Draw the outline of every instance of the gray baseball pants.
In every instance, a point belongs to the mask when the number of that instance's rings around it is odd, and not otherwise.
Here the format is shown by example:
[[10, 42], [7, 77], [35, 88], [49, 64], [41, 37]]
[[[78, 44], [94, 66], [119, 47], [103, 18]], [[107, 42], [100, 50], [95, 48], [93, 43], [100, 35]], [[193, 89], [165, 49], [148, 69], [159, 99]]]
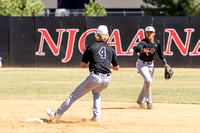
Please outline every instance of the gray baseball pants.
[[138, 98], [138, 102], [143, 103], [144, 101], [145, 98], [147, 103], [147, 104], [151, 104], [152, 103], [151, 92], [152, 81], [154, 73], [154, 62], [151, 63], [151, 64], [147, 62], [144, 62], [139, 59], [138, 59], [136, 63], [136, 68], [137, 66], [138, 71], [144, 79], [144, 84], [140, 94]]
[[72, 104], [81, 97], [88, 93], [88, 92], [92, 91], [93, 97], [93, 116], [100, 116], [101, 114], [101, 99], [100, 92], [109, 86], [109, 85], [111, 81], [111, 76], [106, 74], [102, 74], [100, 73], [97, 75], [93, 73], [95, 72], [91, 72], [89, 76], [86, 79], [86, 80], [81, 83], [70, 95], [57, 110], [56, 113], [56, 115], [63, 115], [64, 112], [67, 111]]

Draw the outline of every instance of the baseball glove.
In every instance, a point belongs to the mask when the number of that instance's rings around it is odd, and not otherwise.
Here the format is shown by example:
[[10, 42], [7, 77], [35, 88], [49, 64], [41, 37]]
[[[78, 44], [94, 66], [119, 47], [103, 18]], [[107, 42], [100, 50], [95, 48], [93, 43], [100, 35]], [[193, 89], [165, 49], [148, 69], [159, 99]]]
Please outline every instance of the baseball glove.
[[166, 80], [171, 78], [172, 77], [174, 73], [172, 68], [170, 66], [166, 66], [168, 67], [165, 67], [165, 71], [164, 76]]

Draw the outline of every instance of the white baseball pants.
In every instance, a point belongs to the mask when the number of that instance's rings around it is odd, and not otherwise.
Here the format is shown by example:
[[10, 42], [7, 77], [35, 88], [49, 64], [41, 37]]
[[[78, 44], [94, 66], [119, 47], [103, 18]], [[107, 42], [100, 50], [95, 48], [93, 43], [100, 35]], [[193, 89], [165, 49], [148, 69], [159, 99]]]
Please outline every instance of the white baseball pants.
[[67, 111], [72, 104], [81, 97], [88, 93], [88, 92], [92, 91], [93, 97], [93, 116], [100, 116], [101, 114], [101, 99], [100, 92], [109, 86], [109, 85], [111, 81], [111, 77], [110, 75], [108, 76], [105, 74], [101, 74], [97, 75], [92, 72], [91, 72], [89, 76], [86, 79], [86, 80], [81, 83], [70, 95], [57, 110], [56, 113], [56, 115], [63, 115], [64, 112]]
[[139, 59], [138, 59], [136, 63], [136, 68], [137, 66], [138, 71], [144, 79], [144, 84], [140, 94], [138, 98], [138, 102], [143, 103], [144, 101], [145, 98], [147, 103], [147, 104], [151, 104], [152, 102], [151, 93], [151, 89], [152, 81], [154, 73], [154, 62], [151, 63], [151, 64], [148, 62], [144, 62]]

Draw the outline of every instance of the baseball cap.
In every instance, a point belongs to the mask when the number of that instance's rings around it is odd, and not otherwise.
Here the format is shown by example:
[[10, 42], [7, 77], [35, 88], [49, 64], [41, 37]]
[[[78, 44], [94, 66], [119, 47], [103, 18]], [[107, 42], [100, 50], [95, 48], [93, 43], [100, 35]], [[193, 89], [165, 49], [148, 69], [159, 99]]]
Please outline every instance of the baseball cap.
[[108, 30], [107, 26], [103, 25], [100, 25], [97, 30], [97, 33], [100, 35], [104, 34], [108, 34]]
[[151, 26], [149, 26], [145, 28], [145, 32], [148, 31], [156, 32], [155, 31], [155, 29]]

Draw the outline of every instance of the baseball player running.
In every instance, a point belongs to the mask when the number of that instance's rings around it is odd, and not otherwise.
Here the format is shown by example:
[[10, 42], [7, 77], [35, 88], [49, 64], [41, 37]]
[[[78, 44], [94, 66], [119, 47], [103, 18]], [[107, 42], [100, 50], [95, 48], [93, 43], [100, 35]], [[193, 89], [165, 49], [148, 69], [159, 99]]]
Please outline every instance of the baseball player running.
[[148, 110], [153, 108], [151, 94], [151, 89], [152, 81], [154, 73], [154, 58], [153, 58], [156, 52], [157, 52], [160, 58], [164, 65], [164, 67], [167, 67], [168, 65], [167, 63], [161, 47], [160, 41], [156, 39], [154, 39], [155, 33], [155, 29], [151, 26], [149, 26], [145, 28], [145, 39], [143, 39], [135, 48], [134, 46], [134, 51], [139, 53], [139, 58], [136, 63], [136, 68], [137, 66], [138, 71], [144, 79], [144, 84], [140, 94], [137, 101], [141, 108], [143, 108], [145, 107], [144, 102], [144, 97], [146, 100]]
[[89, 68], [90, 74], [70, 95], [57, 110], [56, 112], [52, 111], [51, 109], [47, 108], [46, 112], [52, 122], [57, 122], [61, 117], [65, 111], [67, 111], [72, 104], [81, 97], [91, 91], [92, 91], [93, 97], [93, 116], [91, 120], [96, 121], [100, 121], [101, 109], [100, 111], [101, 99], [100, 92], [109, 86], [109, 85], [111, 81], [111, 74], [110, 67], [114, 70], [119, 70], [119, 67], [117, 57], [115, 52], [106, 42], [106, 41], [109, 37], [108, 30], [106, 26], [104, 25], [100, 25], [97, 30], [97, 33], [95, 33], [95, 37], [97, 40], [97, 42], [87, 47], [85, 52], [84, 53], [82, 58], [81, 67], [83, 68], [87, 67], [87, 64], [89, 64]]

